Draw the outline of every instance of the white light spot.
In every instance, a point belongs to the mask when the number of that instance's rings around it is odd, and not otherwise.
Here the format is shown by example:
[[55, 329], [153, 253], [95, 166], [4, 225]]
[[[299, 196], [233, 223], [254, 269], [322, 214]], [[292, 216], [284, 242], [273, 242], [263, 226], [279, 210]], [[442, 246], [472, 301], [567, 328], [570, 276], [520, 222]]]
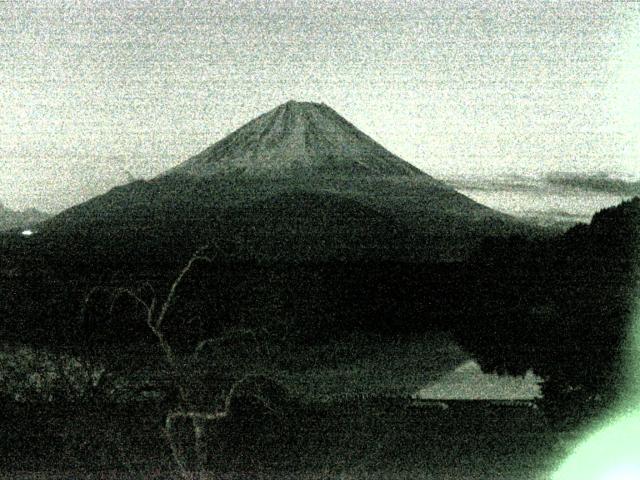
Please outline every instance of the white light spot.
[[34, 232], [32, 230], [28, 230], [28, 229], [23, 231], [20, 233], [24, 236], [29, 236], [33, 235]]

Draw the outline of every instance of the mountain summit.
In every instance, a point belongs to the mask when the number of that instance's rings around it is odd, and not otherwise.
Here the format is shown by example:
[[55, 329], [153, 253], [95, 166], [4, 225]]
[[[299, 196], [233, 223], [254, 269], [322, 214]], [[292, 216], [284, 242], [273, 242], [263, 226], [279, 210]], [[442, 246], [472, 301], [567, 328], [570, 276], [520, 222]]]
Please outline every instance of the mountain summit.
[[228, 259], [261, 263], [394, 260], [445, 261], [464, 259], [486, 236], [511, 234], [522, 231], [521, 225], [510, 217], [479, 204], [389, 152], [326, 105], [290, 101], [258, 117], [190, 159], [153, 179], [128, 183], [65, 211], [40, 226], [38, 237], [48, 245], [60, 244], [73, 245], [74, 253], [86, 246], [86, 258], [93, 259], [96, 250], [116, 261], [126, 257], [136, 259], [154, 252], [157, 258], [179, 260], [180, 255], [188, 255], [203, 245], [217, 245]]
[[256, 118], [208, 148], [171, 170], [166, 174], [186, 174], [196, 176], [207, 176], [215, 174], [238, 173], [255, 176], [342, 175], [384, 175], [420, 177], [426, 174], [393, 154], [362, 132], [328, 106], [317, 103], [289, 101]]

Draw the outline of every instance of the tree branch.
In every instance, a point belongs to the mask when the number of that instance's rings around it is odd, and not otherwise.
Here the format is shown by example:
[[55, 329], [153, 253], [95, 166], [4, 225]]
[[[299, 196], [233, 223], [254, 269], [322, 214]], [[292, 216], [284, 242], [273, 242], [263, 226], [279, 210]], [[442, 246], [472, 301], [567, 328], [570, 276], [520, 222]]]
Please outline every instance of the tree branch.
[[[164, 432], [168, 440], [174, 461], [184, 479], [192, 478], [186, 462], [173, 434], [176, 420], [184, 418], [191, 420], [195, 442], [196, 459], [198, 469], [204, 468], [207, 462], [206, 447], [204, 443], [204, 430], [205, 422], [217, 421], [228, 416], [230, 412], [230, 399], [234, 394], [240, 383], [246, 379], [248, 374], [233, 384], [226, 397], [225, 406], [222, 411], [210, 412], [197, 411], [189, 409], [189, 396], [180, 379], [180, 367], [171, 346], [165, 337], [162, 330], [163, 323], [168, 312], [174, 303], [177, 295], [177, 291], [185, 277], [191, 270], [196, 262], [201, 261], [211, 263], [213, 259], [202, 254], [210, 247], [207, 245], [197, 250], [172, 283], [166, 298], [157, 314], [158, 298], [155, 289], [148, 281], [144, 283], [135, 291], [124, 287], [113, 289], [101, 286], [93, 287], [85, 296], [81, 314], [83, 319], [86, 314], [86, 309], [92, 295], [97, 291], [103, 289], [112, 292], [113, 296], [110, 307], [112, 314], [116, 301], [122, 296], [128, 296], [145, 309], [147, 325], [156, 338], [162, 350], [168, 365], [172, 372], [180, 398], [181, 409], [167, 414], [165, 421]], [[198, 343], [194, 353], [196, 357], [207, 344], [216, 342], [212, 340], [206, 340]], [[148, 288], [151, 292], [151, 301], [143, 300], [144, 288]], [[267, 399], [259, 399], [269, 409]], [[255, 331], [248, 331], [256, 342]]]
[[112, 313], [115, 304], [118, 299], [122, 296], [128, 296], [144, 307], [147, 312], [148, 316], [152, 314], [151, 306], [146, 302], [138, 295], [131, 290], [126, 288], [117, 288], [115, 290], [110, 309], [110, 313]]
[[191, 269], [195, 262], [199, 260], [201, 261], [212, 262], [211, 258], [201, 255], [203, 251], [204, 251], [210, 247], [206, 245], [197, 250], [195, 254], [191, 258], [187, 264], [180, 272], [171, 286], [169, 293], [155, 322], [155, 328], [159, 330], [161, 327], [165, 317], [168, 311], [175, 299], [177, 289], [184, 277]]

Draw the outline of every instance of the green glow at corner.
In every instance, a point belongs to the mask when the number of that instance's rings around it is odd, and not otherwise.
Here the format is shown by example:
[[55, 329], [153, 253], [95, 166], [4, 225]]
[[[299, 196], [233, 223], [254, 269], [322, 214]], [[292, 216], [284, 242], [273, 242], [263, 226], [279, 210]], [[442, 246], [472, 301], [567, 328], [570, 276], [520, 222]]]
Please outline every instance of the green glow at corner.
[[578, 447], [553, 476], [553, 480], [640, 480], [640, 408], [633, 413], [620, 417], [611, 424], [595, 433], [584, 443]]
[[626, 344], [628, 353], [626, 378], [627, 384], [621, 403], [615, 414], [581, 444], [574, 451], [553, 475], [552, 480], [640, 480], [640, 314], [640, 298], [636, 303], [634, 319]]

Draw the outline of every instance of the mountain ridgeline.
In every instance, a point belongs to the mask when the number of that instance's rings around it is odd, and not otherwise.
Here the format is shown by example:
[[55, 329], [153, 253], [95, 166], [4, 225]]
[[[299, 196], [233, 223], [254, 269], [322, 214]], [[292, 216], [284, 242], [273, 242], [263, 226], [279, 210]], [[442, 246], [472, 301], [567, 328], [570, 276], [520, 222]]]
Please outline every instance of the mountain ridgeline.
[[[150, 180], [136, 180], [73, 207], [38, 225], [36, 235], [2, 235], [3, 285], [12, 291], [2, 307], [3, 318], [19, 319], [21, 331], [38, 338], [76, 343], [134, 340], [145, 334], [135, 305], [120, 304], [117, 316], [99, 292], [87, 299], [96, 286], [118, 288], [148, 283], [161, 293], [194, 253], [204, 246], [212, 262], [208, 267], [198, 265], [171, 313], [174, 333], [189, 332], [184, 320], [198, 316], [201, 331], [212, 332], [218, 324], [295, 329], [299, 337], [312, 338], [355, 325], [390, 330], [410, 323], [427, 311], [442, 324], [454, 297], [451, 286], [465, 278], [456, 262], [467, 258], [488, 236], [537, 235], [539, 231], [477, 203], [392, 154], [324, 104], [288, 102], [255, 119], [196, 156]], [[5, 325], [5, 330], [17, 334], [17, 325]]]
[[137, 260], [149, 255], [151, 263], [172, 258], [182, 262], [187, 254], [203, 245], [215, 245], [220, 256], [236, 261], [281, 262], [413, 260], [436, 261], [463, 259], [486, 236], [533, 232], [533, 228], [477, 203], [389, 152], [327, 106], [313, 103], [288, 102], [255, 119], [192, 158], [151, 180], [131, 182], [63, 212], [41, 226], [40, 238], [49, 245], [71, 245], [87, 253], [78, 258], [100, 256], [106, 260], [127, 257]]

